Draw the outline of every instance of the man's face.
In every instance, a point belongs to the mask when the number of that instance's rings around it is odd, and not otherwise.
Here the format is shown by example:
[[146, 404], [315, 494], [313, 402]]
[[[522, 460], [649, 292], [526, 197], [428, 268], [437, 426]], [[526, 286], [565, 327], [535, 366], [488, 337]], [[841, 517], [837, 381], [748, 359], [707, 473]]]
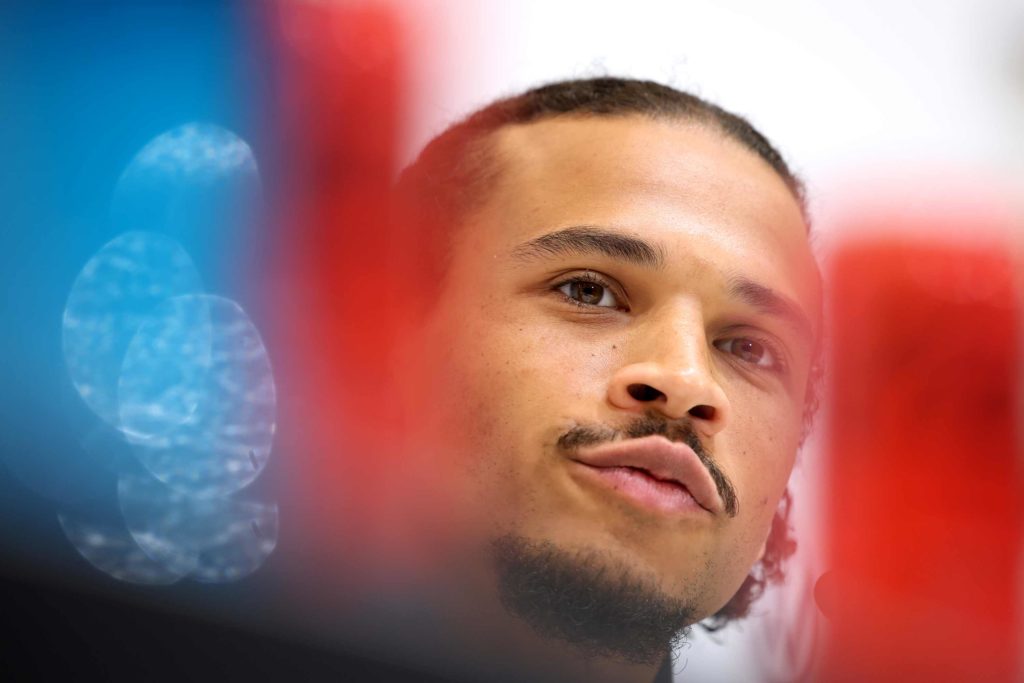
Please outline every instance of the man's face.
[[[654, 583], [662, 593], [692, 605], [699, 618], [714, 613], [733, 595], [760, 555], [799, 445], [818, 302], [817, 273], [799, 206], [779, 176], [752, 152], [717, 132], [688, 124], [633, 117], [573, 117], [505, 127], [494, 138], [499, 176], [480, 207], [458, 230], [448, 276], [433, 312], [424, 353], [434, 441], [458, 467], [468, 516], [485, 537], [512, 536], [599, 558]], [[708, 463], [720, 473], [716, 492]]]

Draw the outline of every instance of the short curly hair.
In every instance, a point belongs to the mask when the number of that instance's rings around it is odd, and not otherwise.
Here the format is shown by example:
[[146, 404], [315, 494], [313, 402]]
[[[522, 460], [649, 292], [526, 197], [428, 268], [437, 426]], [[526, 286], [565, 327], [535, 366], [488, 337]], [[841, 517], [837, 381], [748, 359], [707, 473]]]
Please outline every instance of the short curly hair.
[[[504, 126], [528, 123], [565, 116], [601, 117], [642, 116], [657, 120], [675, 120], [708, 127], [743, 145], [769, 165], [786, 184], [802, 210], [809, 232], [804, 183], [794, 174], [774, 146], [744, 118], [696, 96], [653, 81], [609, 77], [556, 81], [494, 102], [451, 126], [428, 143], [414, 162], [402, 172], [395, 191], [401, 207], [403, 250], [415, 254], [418, 267], [432, 268], [425, 282], [441, 282], [446, 271], [453, 237], [451, 228], [482, 203], [501, 168], [492, 154], [491, 135]], [[701, 624], [705, 629], [714, 631], [749, 614], [750, 608], [769, 584], [783, 580], [785, 562], [797, 548], [789, 521], [792, 499], [787, 489], [774, 516], [764, 555], [729, 602]], [[814, 361], [804, 414], [805, 436], [817, 406], [820, 364]]]

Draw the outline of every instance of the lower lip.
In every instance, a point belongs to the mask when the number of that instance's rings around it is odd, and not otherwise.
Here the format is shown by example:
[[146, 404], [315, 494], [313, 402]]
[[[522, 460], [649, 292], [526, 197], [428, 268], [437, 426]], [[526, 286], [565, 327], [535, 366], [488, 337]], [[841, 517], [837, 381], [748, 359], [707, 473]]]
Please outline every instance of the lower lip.
[[628, 467], [593, 467], [576, 461], [576, 468], [582, 476], [602, 487], [611, 490], [643, 508], [663, 514], [696, 513], [709, 513], [699, 505], [686, 488], [678, 483], [656, 479], [644, 471]]

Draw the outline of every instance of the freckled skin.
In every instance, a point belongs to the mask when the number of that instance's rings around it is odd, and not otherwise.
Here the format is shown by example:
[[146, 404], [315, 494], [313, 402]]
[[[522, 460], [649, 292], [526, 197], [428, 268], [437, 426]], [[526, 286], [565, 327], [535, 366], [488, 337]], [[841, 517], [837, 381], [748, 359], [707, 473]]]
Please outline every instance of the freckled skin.
[[[781, 325], [728, 295], [727, 278], [741, 274], [797, 302], [809, 315], [818, 310], [817, 273], [798, 204], [777, 174], [751, 151], [711, 130], [683, 123], [629, 117], [569, 117], [503, 128], [494, 136], [502, 171], [481, 208], [460, 225], [447, 280], [419, 350], [431, 419], [417, 440], [434, 445], [458, 470], [458, 502], [482, 539], [508, 531], [572, 548], [598, 549], [657, 581], [666, 593], [689, 600], [704, 617], [715, 612], [735, 593], [761, 552], [798, 448], [811, 348]], [[578, 422], [618, 426], [650, 409], [684, 420], [697, 404], [716, 408], [715, 420], [692, 418], [703, 441], [737, 489], [738, 516], [669, 519], [580, 485], [555, 447], [558, 437]], [[666, 256], [663, 268], [651, 270], [602, 256], [562, 256], [523, 263], [510, 256], [515, 246], [556, 229], [591, 224], [656, 243]], [[560, 273], [597, 272], [628, 292], [628, 310], [581, 311], [556, 290]], [[785, 348], [788, 369], [784, 376], [754, 368], [714, 344], [739, 330], [768, 334]], [[670, 399], [652, 402], [630, 399], [623, 387], [640, 377]]]

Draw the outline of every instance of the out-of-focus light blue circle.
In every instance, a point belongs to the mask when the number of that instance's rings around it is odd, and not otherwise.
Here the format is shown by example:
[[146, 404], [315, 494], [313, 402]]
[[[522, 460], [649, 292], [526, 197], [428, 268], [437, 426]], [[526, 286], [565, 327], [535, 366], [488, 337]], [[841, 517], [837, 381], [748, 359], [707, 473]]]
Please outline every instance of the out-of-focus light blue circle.
[[158, 305], [137, 330], [125, 352], [118, 388], [121, 429], [130, 442], [143, 443], [160, 437], [195, 418], [195, 412], [203, 401], [211, 364], [212, 327], [207, 297], [199, 295], [170, 298]]
[[228, 497], [197, 497], [175, 490], [148, 476], [122, 475], [118, 485], [119, 501], [126, 524], [134, 539], [149, 557], [173, 571], [188, 571], [190, 578], [206, 582], [229, 582], [244, 578], [259, 568], [276, 547], [278, 535], [278, 505], [239, 500]]
[[262, 185], [255, 157], [248, 143], [231, 131], [211, 123], [191, 122], [169, 130], [155, 137], [136, 154], [118, 180], [112, 200], [111, 212], [115, 227], [122, 230], [150, 229], [163, 231], [188, 243], [212, 234], [223, 234], [228, 225], [242, 225], [263, 211]]
[[217, 538], [217, 542], [211, 544], [200, 552], [198, 566], [190, 575], [191, 579], [207, 583], [225, 583], [239, 580], [251, 574], [261, 566], [276, 548], [279, 530], [279, 507], [275, 504], [244, 502], [235, 504], [239, 507], [230, 515], [226, 517], [222, 532]]
[[64, 356], [73, 385], [88, 407], [111, 426], [121, 429], [121, 413], [118, 394], [125, 354], [140, 327], [149, 319], [155, 309], [168, 298], [202, 292], [202, 283], [190, 257], [177, 241], [163, 235], [147, 232], [131, 232], [119, 236], [102, 247], [84, 266], [73, 283], [63, 316], [62, 337]]
[[[180, 491], [199, 496], [224, 495], [241, 489], [257, 477], [268, 460], [276, 427], [276, 390], [268, 353], [256, 328], [243, 309], [234, 301], [214, 295], [197, 295], [170, 300], [160, 309], [163, 314], [155, 316], [141, 327], [125, 361], [121, 384], [122, 420], [131, 430], [126, 434], [140, 434], [141, 438], [131, 438], [137, 458], [159, 480]], [[185, 337], [174, 325], [209, 315], [209, 351], [195, 354], [193, 359], [203, 380], [195, 394], [196, 406], [185, 420], [178, 412], [134, 408], [145, 403], [128, 387], [142, 387], [146, 396], [161, 396], [158, 384], [150, 376], [133, 377], [136, 367], [147, 367], [145, 362], [136, 363], [133, 352], [137, 347], [141, 352], [160, 345], [164, 335], [174, 341]]]
[[59, 514], [58, 519], [66, 537], [83, 558], [95, 568], [120, 581], [146, 585], [168, 585], [179, 581], [188, 572], [175, 570], [153, 559], [144, 552], [127, 530], [108, 525], [89, 522], [64, 514]]

